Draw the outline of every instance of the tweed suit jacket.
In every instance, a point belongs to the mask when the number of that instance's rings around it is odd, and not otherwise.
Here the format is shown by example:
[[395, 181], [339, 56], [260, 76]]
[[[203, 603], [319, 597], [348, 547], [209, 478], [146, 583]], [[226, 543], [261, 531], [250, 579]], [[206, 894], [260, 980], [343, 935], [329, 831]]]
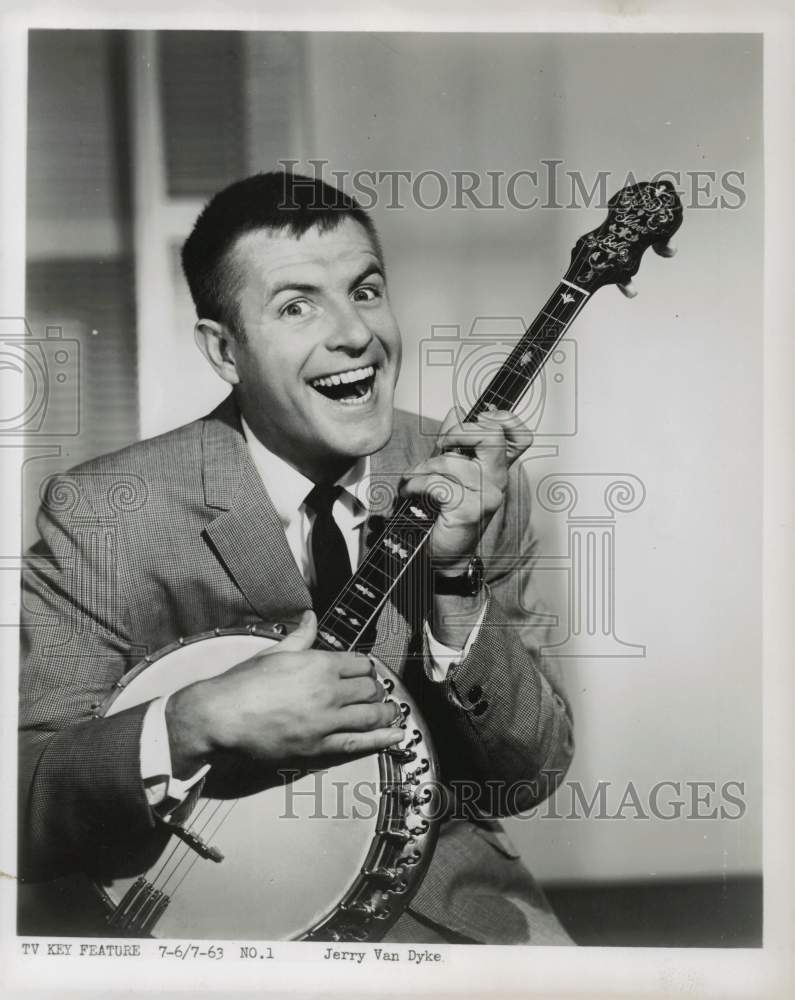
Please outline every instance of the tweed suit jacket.
[[[145, 705], [104, 718], [97, 713], [118, 680], [144, 656], [180, 638], [216, 627], [295, 621], [312, 602], [270, 498], [246, 448], [236, 406], [231, 396], [209, 415], [174, 431], [85, 464], [49, 482], [39, 514], [40, 541], [30, 550], [23, 578], [20, 786], [20, 875], [36, 881], [76, 872], [111, 874], [157, 833], [140, 775], [140, 737]], [[495, 816], [528, 809], [545, 797], [565, 772], [572, 756], [571, 720], [555, 665], [538, 653], [545, 636], [531, 569], [534, 546], [520, 474], [514, 469], [507, 497], [482, 539], [489, 593], [486, 615], [468, 656], [438, 685], [424, 675], [422, 615], [409, 586], [397, 588], [378, 619], [374, 654], [404, 677], [430, 726], [445, 782], [467, 784], [468, 808], [449, 810], [430, 869], [411, 907], [416, 914], [470, 940], [491, 943], [569, 943]], [[371, 461], [371, 492], [394, 490], [400, 475], [430, 454], [434, 440], [419, 434], [417, 417], [396, 410], [393, 438]]]

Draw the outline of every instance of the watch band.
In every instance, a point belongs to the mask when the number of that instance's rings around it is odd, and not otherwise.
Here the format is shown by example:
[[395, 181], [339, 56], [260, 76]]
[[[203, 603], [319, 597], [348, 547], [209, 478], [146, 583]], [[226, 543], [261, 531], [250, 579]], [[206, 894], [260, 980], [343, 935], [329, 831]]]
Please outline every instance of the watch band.
[[446, 576], [437, 571], [433, 577], [433, 589], [435, 595], [473, 597], [481, 591], [483, 584], [483, 561], [477, 556], [473, 556], [463, 573], [456, 576]]

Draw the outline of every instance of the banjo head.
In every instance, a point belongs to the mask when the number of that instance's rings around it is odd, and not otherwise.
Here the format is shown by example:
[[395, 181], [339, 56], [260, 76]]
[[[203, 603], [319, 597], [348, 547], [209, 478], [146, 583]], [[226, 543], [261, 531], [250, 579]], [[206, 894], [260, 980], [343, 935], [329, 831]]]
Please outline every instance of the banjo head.
[[[124, 935], [175, 938], [285, 940], [379, 940], [406, 907], [428, 866], [435, 841], [435, 756], [424, 725], [402, 683], [381, 664], [377, 670], [387, 693], [401, 704], [406, 738], [398, 747], [308, 773], [284, 771], [276, 785], [239, 798], [200, 798], [182, 825], [223, 860], [214, 861], [173, 834], [153, 864], [132, 876], [97, 885], [109, 909], [108, 926]], [[219, 673], [252, 656], [273, 648], [282, 635], [252, 626], [247, 629], [223, 629], [182, 640], [149, 657], [122, 679], [120, 688], [103, 708], [108, 716]]]

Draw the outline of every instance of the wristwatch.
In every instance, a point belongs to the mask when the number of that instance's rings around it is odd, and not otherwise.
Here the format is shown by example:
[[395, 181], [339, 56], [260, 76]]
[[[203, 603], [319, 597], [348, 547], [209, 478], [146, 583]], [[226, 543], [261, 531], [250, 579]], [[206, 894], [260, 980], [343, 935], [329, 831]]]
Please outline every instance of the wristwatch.
[[473, 556], [462, 574], [454, 576], [446, 576], [437, 571], [434, 574], [433, 587], [435, 595], [473, 597], [481, 591], [483, 584], [484, 569], [482, 561], [478, 556]]

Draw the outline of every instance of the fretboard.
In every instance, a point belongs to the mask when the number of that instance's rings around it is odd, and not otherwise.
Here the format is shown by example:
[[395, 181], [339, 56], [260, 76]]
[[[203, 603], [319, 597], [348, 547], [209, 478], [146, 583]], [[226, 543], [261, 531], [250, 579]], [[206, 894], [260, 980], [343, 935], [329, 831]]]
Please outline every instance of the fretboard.
[[[367, 629], [429, 536], [437, 515], [433, 504], [425, 498], [411, 498], [400, 501], [382, 531], [373, 542], [358, 568], [319, 623], [316, 647], [334, 650], [355, 650]], [[513, 410], [530, 387], [559, 341], [591, 294], [564, 279], [517, 343], [466, 416], [465, 422], [472, 422], [483, 412], [496, 409]]]

